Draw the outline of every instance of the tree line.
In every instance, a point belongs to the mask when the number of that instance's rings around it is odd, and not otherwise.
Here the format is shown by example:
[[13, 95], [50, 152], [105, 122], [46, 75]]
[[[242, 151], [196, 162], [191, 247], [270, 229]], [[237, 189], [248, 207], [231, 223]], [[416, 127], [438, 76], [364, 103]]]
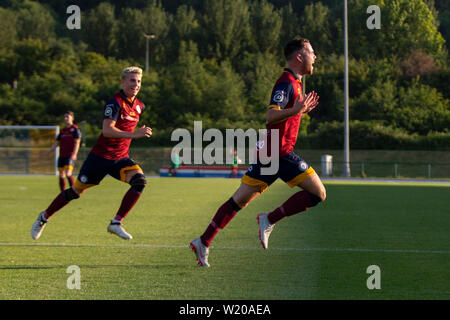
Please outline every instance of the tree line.
[[[203, 128], [263, 128], [272, 87], [284, 66], [283, 45], [295, 36], [309, 38], [317, 56], [314, 75], [305, 79], [306, 91], [315, 90], [320, 94], [320, 106], [302, 119], [301, 137], [310, 148], [341, 148], [344, 103], [343, 2], [336, 0], [321, 1], [257, 0], [207, 0], [57, 1], [5, 0], [0, 7], [0, 124], [19, 125], [46, 125], [60, 123], [65, 110], [74, 110], [77, 121], [87, 121], [88, 135], [94, 136], [98, 134], [102, 119], [103, 105], [110, 95], [119, 89], [120, 71], [127, 65], [137, 65], [145, 69], [146, 41], [144, 34], [153, 34], [154, 38], [149, 40], [149, 71], [143, 75], [143, 84], [139, 97], [148, 107], [140, 120], [155, 129], [153, 144], [170, 145], [170, 133], [177, 127], [192, 128], [194, 120], [203, 120]], [[352, 148], [389, 148], [448, 149], [450, 145], [449, 70], [448, 49], [450, 1], [414, 0], [348, 0], [351, 143]], [[68, 30], [66, 7], [75, 3], [81, 8], [81, 30]], [[381, 29], [369, 30], [366, 25], [369, 14], [365, 11], [370, 4], [381, 8]]]

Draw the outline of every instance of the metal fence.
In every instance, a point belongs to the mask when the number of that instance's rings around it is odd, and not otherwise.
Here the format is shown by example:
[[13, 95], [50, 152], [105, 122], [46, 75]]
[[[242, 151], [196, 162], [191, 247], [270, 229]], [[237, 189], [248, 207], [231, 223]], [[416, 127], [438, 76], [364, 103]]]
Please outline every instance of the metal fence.
[[[398, 162], [351, 162], [350, 167], [352, 177], [366, 178], [402, 178], [425, 179], [450, 179], [450, 163], [420, 163]], [[42, 152], [48, 149], [30, 148], [0, 148], [0, 174], [55, 174], [54, 165], [54, 160], [52, 156], [42, 157]], [[130, 155], [142, 168], [147, 175], [159, 175], [159, 169], [163, 166], [167, 166], [170, 160], [171, 148], [131, 148]], [[326, 175], [326, 172], [322, 172], [322, 161], [308, 161], [311, 166], [322, 176], [343, 177], [343, 162], [333, 160], [331, 164], [331, 170], [330, 175]], [[77, 174], [82, 164], [91, 148], [80, 148], [78, 159], [75, 164], [74, 173]]]
[[[426, 179], [450, 179], [450, 163], [418, 163], [396, 162], [351, 162], [350, 165], [351, 177], [368, 178], [403, 178]], [[333, 161], [332, 166], [332, 172], [331, 177], [342, 177], [344, 164], [343, 162]], [[321, 171], [321, 162], [313, 162], [311, 164], [322, 176], [326, 175]]]

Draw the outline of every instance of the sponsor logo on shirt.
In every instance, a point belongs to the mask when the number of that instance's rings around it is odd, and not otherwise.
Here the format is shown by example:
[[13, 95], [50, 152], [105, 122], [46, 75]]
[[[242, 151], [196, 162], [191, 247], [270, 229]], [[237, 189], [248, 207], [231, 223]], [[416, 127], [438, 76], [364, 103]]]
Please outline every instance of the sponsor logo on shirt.
[[123, 120], [136, 121], [137, 123], [138, 119], [136, 118], [131, 117], [133, 116], [121, 114], [121, 119]]

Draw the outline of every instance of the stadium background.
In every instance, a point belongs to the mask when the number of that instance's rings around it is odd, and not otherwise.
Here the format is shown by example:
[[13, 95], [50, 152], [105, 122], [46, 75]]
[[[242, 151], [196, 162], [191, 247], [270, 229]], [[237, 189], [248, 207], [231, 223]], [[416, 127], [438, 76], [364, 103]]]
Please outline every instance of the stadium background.
[[[294, 192], [279, 181], [251, 205], [218, 236], [210, 261], [214, 267], [200, 271], [187, 245], [210, 220], [216, 208], [238, 187], [239, 179], [181, 179], [149, 177], [149, 188], [127, 219], [127, 228], [135, 237], [134, 242], [124, 244], [109, 236], [105, 229], [112, 212], [129, 186], [107, 177], [99, 188], [92, 188], [78, 201], [53, 218], [40, 242], [31, 241], [28, 230], [38, 214], [59, 191], [55, 176], [29, 175], [46, 160], [51, 167], [53, 158], [44, 159], [38, 155], [47, 148], [39, 143], [32, 146], [0, 145], [0, 171], [14, 174], [0, 175], [0, 203], [2, 209], [0, 271], [0, 299], [263, 299], [375, 299], [449, 299], [449, 234], [448, 195], [450, 132], [448, 43], [450, 35], [450, 2], [446, 0], [349, 0], [350, 144], [353, 177], [445, 179], [439, 183], [390, 181], [324, 181], [328, 191], [327, 202], [278, 226], [271, 239], [271, 250], [262, 251], [257, 238], [256, 215], [281, 203]], [[77, 123], [83, 123], [84, 139], [75, 174], [100, 131], [104, 101], [119, 88], [119, 75], [124, 66], [138, 65], [145, 69], [147, 44], [143, 33], [156, 36], [149, 40], [149, 69], [145, 71], [140, 97], [148, 106], [141, 121], [155, 129], [152, 139], [133, 142], [131, 154], [149, 175], [157, 175], [158, 168], [169, 163], [171, 132], [177, 128], [192, 129], [194, 119], [203, 121], [203, 128], [262, 128], [271, 88], [283, 65], [282, 46], [295, 35], [310, 38], [318, 57], [314, 76], [306, 78], [306, 90], [315, 89], [320, 95], [320, 106], [303, 119], [297, 151], [320, 172], [320, 155], [334, 155], [333, 177], [340, 177], [343, 141], [343, 1], [275, 0], [206, 0], [56, 1], [4, 0], [0, 5], [0, 125], [62, 125], [62, 114], [68, 109], [74, 110]], [[382, 269], [381, 290], [368, 290], [366, 267], [376, 264]], [[81, 6], [81, 30], [68, 30], [66, 7], [74, 4]], [[381, 9], [381, 30], [366, 29], [367, 6], [378, 5]], [[81, 290], [69, 290], [66, 285], [69, 265], [81, 266]]]

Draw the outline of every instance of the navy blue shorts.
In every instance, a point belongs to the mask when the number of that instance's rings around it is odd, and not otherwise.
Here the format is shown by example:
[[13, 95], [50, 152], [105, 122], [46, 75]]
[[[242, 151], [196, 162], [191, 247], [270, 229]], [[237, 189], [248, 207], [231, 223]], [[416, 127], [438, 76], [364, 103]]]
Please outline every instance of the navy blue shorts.
[[60, 171], [62, 171], [67, 168], [71, 170], [73, 170], [74, 166], [74, 162], [71, 158], [65, 157], [59, 157], [58, 160], [57, 164], [59, 172]]
[[86, 186], [98, 185], [104, 177], [108, 174], [121, 181], [126, 182], [126, 172], [132, 170], [141, 169], [139, 165], [130, 158], [124, 158], [117, 160], [111, 160], [103, 158], [92, 153], [89, 154], [82, 166], [74, 186], [81, 189], [86, 189]]
[[279, 178], [286, 182], [290, 187], [294, 187], [314, 174], [315, 170], [304, 160], [293, 152], [280, 158], [279, 163], [279, 168], [277, 173], [272, 175], [265, 175], [261, 174], [261, 168], [269, 165], [263, 165], [259, 163], [251, 165], [241, 180], [243, 184], [260, 187], [260, 193], [264, 192], [269, 186]]

